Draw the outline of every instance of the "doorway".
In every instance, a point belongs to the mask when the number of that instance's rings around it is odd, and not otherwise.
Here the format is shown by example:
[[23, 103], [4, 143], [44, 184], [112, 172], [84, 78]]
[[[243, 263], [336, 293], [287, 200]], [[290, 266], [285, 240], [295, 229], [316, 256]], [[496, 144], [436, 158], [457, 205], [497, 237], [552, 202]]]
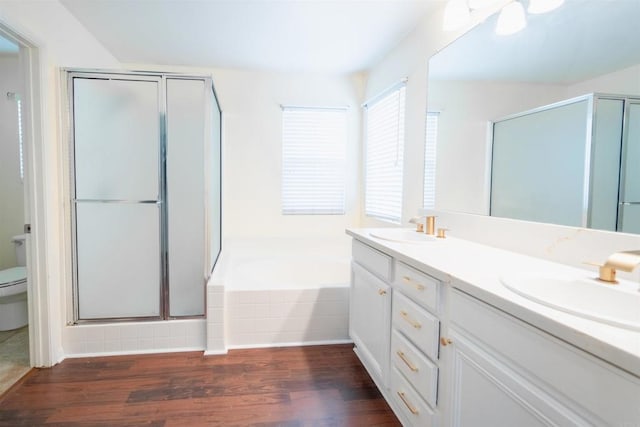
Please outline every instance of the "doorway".
[[27, 298], [26, 251], [23, 230], [25, 205], [22, 119], [22, 88], [20, 70], [19, 46], [7, 39], [0, 36], [0, 121], [0, 318], [0, 394], [7, 389], [30, 370]]
[[[26, 372], [32, 367], [50, 366], [56, 362], [49, 332], [49, 309], [48, 287], [46, 281], [48, 270], [45, 257], [46, 227], [46, 212], [43, 141], [41, 108], [41, 72], [38, 46], [11, 28], [8, 23], [0, 21], [0, 36], [14, 50], [7, 55], [18, 62], [17, 80], [14, 84], [15, 89], [8, 89], [0, 94], [0, 100], [8, 109], [16, 136], [0, 143], [4, 149], [5, 144], [10, 144], [14, 152], [11, 160], [14, 176], [19, 176], [20, 188], [12, 201], [11, 228], [8, 248], [3, 245], [7, 264], [23, 264], [25, 283], [23, 292], [27, 305], [25, 328], [19, 327], [19, 333], [15, 332], [14, 325], [10, 325], [10, 332], [0, 339], [14, 346], [29, 350], [20, 352]], [[9, 209], [3, 202], [2, 213]]]

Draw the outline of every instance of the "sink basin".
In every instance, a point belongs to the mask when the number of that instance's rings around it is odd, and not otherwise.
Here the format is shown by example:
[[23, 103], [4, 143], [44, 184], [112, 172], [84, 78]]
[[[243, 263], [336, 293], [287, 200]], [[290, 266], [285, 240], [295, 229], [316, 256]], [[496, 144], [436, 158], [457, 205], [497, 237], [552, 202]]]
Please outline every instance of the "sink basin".
[[623, 281], [616, 285], [607, 284], [596, 279], [569, 277], [547, 277], [537, 274], [519, 274], [500, 278], [503, 285], [512, 291], [535, 302], [585, 318], [632, 330], [640, 331], [640, 299], [639, 284]]
[[435, 236], [429, 235], [422, 232], [417, 232], [412, 229], [396, 229], [391, 228], [387, 229], [383, 229], [370, 232], [370, 236], [389, 241], [405, 243], [424, 243], [431, 242], [436, 240]]

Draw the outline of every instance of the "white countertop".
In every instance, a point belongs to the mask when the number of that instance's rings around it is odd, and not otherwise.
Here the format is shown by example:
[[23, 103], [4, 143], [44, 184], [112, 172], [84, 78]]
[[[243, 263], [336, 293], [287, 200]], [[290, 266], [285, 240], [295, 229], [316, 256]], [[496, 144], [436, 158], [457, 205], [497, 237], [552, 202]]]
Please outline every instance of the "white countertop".
[[347, 234], [404, 262], [428, 274], [548, 333], [640, 377], [640, 332], [629, 330], [579, 317], [536, 303], [509, 290], [500, 281], [501, 276], [519, 273], [538, 273], [546, 275], [556, 275], [575, 274], [585, 278], [597, 277], [596, 269], [580, 269], [452, 237], [419, 244], [395, 242], [372, 237], [370, 233], [378, 229], [361, 228], [357, 229], [347, 229]]

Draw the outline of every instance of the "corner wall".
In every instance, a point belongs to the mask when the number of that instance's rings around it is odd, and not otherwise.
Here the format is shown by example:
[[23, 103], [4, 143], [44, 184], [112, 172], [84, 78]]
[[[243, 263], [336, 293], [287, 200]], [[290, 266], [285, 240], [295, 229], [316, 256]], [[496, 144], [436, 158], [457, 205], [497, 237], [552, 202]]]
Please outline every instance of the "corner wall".
[[[418, 208], [422, 207], [423, 199], [424, 146], [427, 103], [427, 84], [428, 60], [433, 55], [497, 10], [509, 1], [501, 1], [480, 14], [475, 15], [468, 27], [454, 32], [445, 32], [441, 30], [444, 10], [446, 3], [442, 2], [440, 8], [423, 20], [408, 36], [368, 73], [364, 99], [369, 99], [407, 76], [405, 126], [404, 195], [403, 200], [402, 223], [405, 227], [410, 218], [415, 215]], [[365, 216], [362, 209], [361, 223], [366, 227], [391, 226], [389, 222], [384, 222]], [[364, 193], [364, 188], [361, 184], [361, 192]]]
[[[224, 114], [223, 159], [223, 216], [225, 237], [285, 237], [344, 236], [344, 228], [358, 225], [360, 200], [358, 190], [360, 149], [360, 102], [362, 95], [362, 80], [359, 76], [319, 75], [213, 69], [214, 82]], [[347, 165], [351, 165], [347, 171], [346, 196], [346, 215], [283, 215], [281, 206], [282, 138], [282, 119], [281, 104], [305, 106], [349, 106], [347, 113]]]
[[[365, 94], [367, 99], [408, 75], [405, 154], [405, 169], [403, 224], [416, 213], [437, 215], [436, 226], [450, 228], [450, 235], [584, 269], [584, 261], [603, 262], [607, 256], [616, 251], [637, 249], [640, 245], [640, 235], [636, 235], [523, 221], [442, 210], [424, 211], [422, 207], [422, 191], [424, 130], [427, 99], [427, 86], [428, 58], [481, 21], [480, 16], [467, 28], [455, 33], [446, 33], [441, 30], [444, 6], [444, 1], [441, 9], [423, 22], [383, 60], [369, 72]], [[594, 79], [598, 91], [609, 92], [640, 92], [640, 81], [637, 76], [638, 65], [616, 73]], [[477, 184], [467, 176], [450, 188], [437, 187], [436, 204], [440, 205], [441, 191], [465, 193], [465, 187], [472, 187]], [[445, 167], [464, 176], [461, 171], [465, 166], [458, 159], [468, 153], [456, 153], [446, 165], [438, 165], [439, 169]], [[584, 88], [581, 83], [564, 88], [566, 97], [584, 94]], [[390, 225], [363, 216], [363, 225], [370, 227]], [[484, 14], [487, 16], [499, 10], [506, 2], [500, 2]], [[622, 277], [639, 280], [640, 270], [632, 274], [621, 273]], [[554, 88], [550, 87], [546, 94], [541, 92], [540, 97], [553, 96]]]

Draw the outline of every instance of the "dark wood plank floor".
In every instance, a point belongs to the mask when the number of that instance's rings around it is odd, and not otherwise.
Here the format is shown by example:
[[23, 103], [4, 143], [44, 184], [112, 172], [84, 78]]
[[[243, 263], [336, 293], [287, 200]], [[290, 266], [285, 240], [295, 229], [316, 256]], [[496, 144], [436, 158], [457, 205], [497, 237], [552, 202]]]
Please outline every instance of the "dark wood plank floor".
[[229, 351], [229, 355], [204, 357], [201, 352], [69, 359], [52, 368], [34, 370], [20, 383], [0, 397], [0, 426], [189, 426], [396, 426], [400, 425], [353, 352], [351, 344]]

